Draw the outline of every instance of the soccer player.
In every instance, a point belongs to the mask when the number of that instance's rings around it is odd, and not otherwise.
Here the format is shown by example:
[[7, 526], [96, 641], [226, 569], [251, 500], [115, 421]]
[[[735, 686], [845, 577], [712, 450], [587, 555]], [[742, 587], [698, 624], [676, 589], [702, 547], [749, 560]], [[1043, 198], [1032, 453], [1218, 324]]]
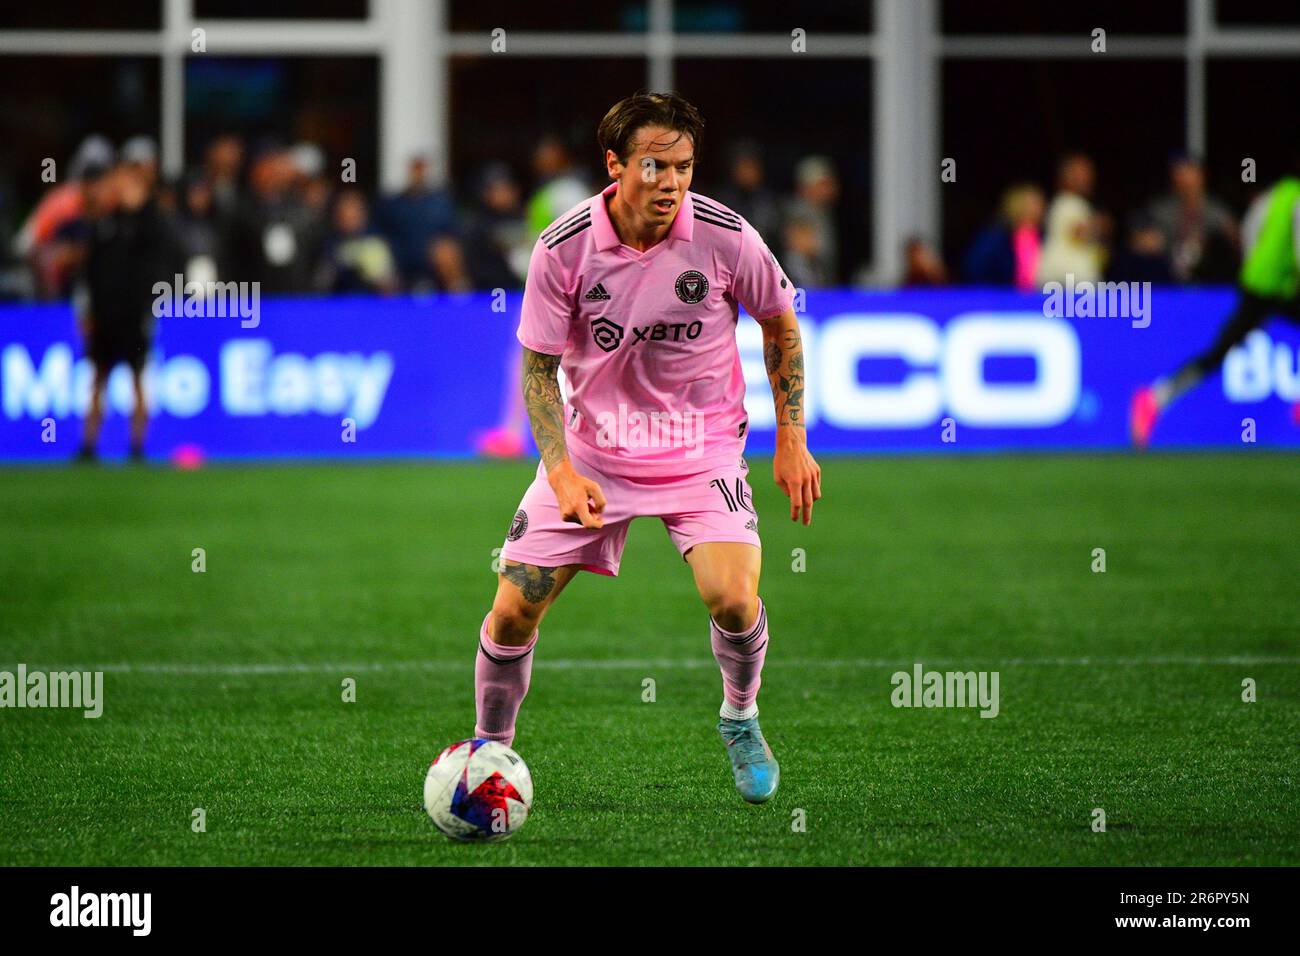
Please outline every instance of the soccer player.
[[1242, 238], [1245, 256], [1238, 280], [1240, 294], [1237, 307], [1210, 348], [1186, 363], [1176, 372], [1136, 391], [1130, 409], [1130, 433], [1136, 447], [1147, 448], [1159, 416], [1176, 400], [1221, 366], [1228, 351], [1246, 338], [1249, 333], [1276, 315], [1300, 322], [1300, 177], [1287, 175], [1253, 203], [1242, 224]]
[[[760, 323], [777, 416], [774, 480], [790, 498], [790, 519], [810, 524], [814, 502], [821, 497], [820, 469], [807, 449], [803, 415], [804, 367], [800, 334], [792, 303], [794, 289], [759, 235], [737, 213], [689, 190], [704, 123], [696, 108], [676, 94], [634, 94], [613, 106], [599, 125], [598, 137], [611, 185], [560, 215], [540, 236], [532, 253], [517, 336], [524, 348], [523, 393], [541, 464], [508, 529], [495, 599], [482, 625], [475, 671], [477, 737], [512, 743], [520, 704], [527, 693], [539, 622], [578, 570], [616, 576], [630, 522], [637, 517], [659, 517], [688, 565], [710, 617], [710, 643], [722, 673], [723, 698], [718, 725], [741, 797], [754, 804], [770, 798], [779, 784], [779, 767], [759, 727], [756, 699], [768, 640], [768, 612], [759, 596], [760, 542], [743, 453], [747, 421], [743, 406], [744, 382], [735, 336], [740, 304]], [[567, 401], [556, 377], [562, 368], [568, 385]]]

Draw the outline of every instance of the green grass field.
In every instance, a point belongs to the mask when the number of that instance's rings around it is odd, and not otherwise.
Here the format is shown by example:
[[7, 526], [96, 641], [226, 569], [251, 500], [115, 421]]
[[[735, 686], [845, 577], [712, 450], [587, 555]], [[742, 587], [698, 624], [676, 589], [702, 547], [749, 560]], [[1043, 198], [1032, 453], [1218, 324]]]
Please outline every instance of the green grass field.
[[[1300, 864], [1300, 470], [1293, 455], [824, 459], [825, 497], [810, 529], [788, 523], [766, 459], [750, 460], [765, 545], [763, 588], [772, 634], [762, 696], [763, 726], [782, 764], [782, 789], [767, 806], [741, 803], [714, 728], [721, 687], [690, 575], [657, 521], [634, 526], [619, 579], [580, 575], [546, 620], [516, 743], [537, 784], [533, 818], [513, 840], [492, 846], [454, 844], [438, 834], [420, 808], [423, 775], [434, 754], [473, 729], [472, 669], [477, 629], [495, 586], [490, 565], [534, 466], [528, 463], [207, 468], [203, 471], [10, 469], [0, 473], [0, 669], [105, 669], [105, 713], [96, 721], [69, 710], [0, 710], [0, 863], [33, 865], [934, 864]], [[919, 661], [929, 669], [999, 671], [1001, 713], [993, 720], [959, 709], [894, 709], [890, 675]], [[206, 573], [191, 572], [192, 548], [206, 549]], [[357, 702], [341, 701], [343, 678], [356, 678]], [[1105, 548], [1107, 572], [1092, 573], [1093, 548]], [[1258, 682], [1258, 702], [1241, 701], [1246, 677]], [[1090, 829], [1094, 807], [1105, 809], [1107, 833]], [[207, 832], [191, 831], [193, 809], [206, 810]], [[793, 548], [806, 549], [806, 572], [792, 571]], [[656, 702], [642, 702], [643, 679], [656, 681]], [[806, 815], [806, 833], [791, 830], [798, 809]]]

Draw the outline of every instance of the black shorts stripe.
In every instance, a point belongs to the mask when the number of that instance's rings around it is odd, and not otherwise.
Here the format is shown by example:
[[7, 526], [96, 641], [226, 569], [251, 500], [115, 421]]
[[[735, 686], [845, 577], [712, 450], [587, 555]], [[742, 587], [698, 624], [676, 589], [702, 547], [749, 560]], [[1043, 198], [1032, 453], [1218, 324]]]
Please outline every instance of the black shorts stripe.
[[692, 197], [694, 205], [698, 208], [718, 218], [733, 220], [737, 223], [741, 223], [741, 217], [738, 215], [713, 206], [701, 200], [697, 197]]
[[590, 217], [576, 225], [567, 232], [546, 243], [548, 249], [553, 248], [575, 235], [592, 226]]
[[565, 221], [554, 225], [542, 233], [540, 237], [544, 240], [548, 239], [579, 219], [583, 216], [590, 214], [590, 206], [584, 208]]
[[709, 218], [697, 212], [694, 218], [699, 221], [701, 221], [724, 228], [734, 231], [742, 231], [742, 227], [734, 224]]
[[737, 509], [735, 501], [726, 485], [724, 479], [715, 479], [711, 482], [722, 494], [730, 512], [735, 512]]
[[498, 665], [507, 665], [516, 663], [522, 660], [532, 653], [534, 648], [530, 648], [524, 653], [513, 658], [502, 658], [495, 656], [488, 652], [480, 638], [480, 652], [491, 662]]

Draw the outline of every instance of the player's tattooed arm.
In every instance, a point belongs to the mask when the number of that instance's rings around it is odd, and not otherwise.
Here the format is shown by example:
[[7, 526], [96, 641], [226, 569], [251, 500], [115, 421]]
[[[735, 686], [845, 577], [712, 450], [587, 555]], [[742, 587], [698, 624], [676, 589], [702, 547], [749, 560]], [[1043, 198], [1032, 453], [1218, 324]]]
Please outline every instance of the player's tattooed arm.
[[803, 411], [804, 383], [804, 361], [801, 336], [792, 311], [763, 325], [765, 365], [774, 396], [778, 427], [791, 426], [802, 429], [805, 423]]
[[765, 365], [772, 386], [778, 427], [773, 465], [774, 480], [790, 499], [792, 521], [802, 517], [804, 525], [811, 522], [813, 503], [821, 498], [820, 469], [807, 447], [804, 408], [804, 358], [797, 318], [792, 308], [762, 323]]
[[525, 347], [523, 351], [523, 394], [535, 441], [544, 464], [549, 482], [556, 495], [562, 519], [589, 528], [597, 529], [603, 526], [602, 514], [606, 503], [598, 483], [578, 473], [571, 463], [567, 452], [563, 419], [564, 405], [557, 377], [561, 357], [535, 352]]
[[548, 474], [557, 465], [567, 459], [563, 422], [563, 401], [557, 377], [561, 356], [542, 353], [523, 348], [523, 394], [533, 436]]

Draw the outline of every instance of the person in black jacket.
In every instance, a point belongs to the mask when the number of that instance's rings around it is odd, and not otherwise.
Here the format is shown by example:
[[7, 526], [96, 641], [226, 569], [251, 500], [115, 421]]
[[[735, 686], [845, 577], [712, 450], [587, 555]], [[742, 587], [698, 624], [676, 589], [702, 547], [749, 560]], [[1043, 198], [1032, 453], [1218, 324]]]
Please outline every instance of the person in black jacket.
[[79, 456], [83, 460], [94, 460], [103, 418], [103, 393], [112, 369], [124, 361], [131, 367], [134, 389], [134, 404], [130, 427], [130, 453], [133, 460], [142, 460], [149, 415], [143, 389], [143, 372], [153, 336], [153, 286], [160, 281], [170, 281], [170, 247], [164, 222], [151, 197], [149, 184], [136, 167], [128, 165], [100, 171], [87, 181], [84, 232], [84, 307], [79, 318], [86, 351], [94, 367], [92, 391]]

